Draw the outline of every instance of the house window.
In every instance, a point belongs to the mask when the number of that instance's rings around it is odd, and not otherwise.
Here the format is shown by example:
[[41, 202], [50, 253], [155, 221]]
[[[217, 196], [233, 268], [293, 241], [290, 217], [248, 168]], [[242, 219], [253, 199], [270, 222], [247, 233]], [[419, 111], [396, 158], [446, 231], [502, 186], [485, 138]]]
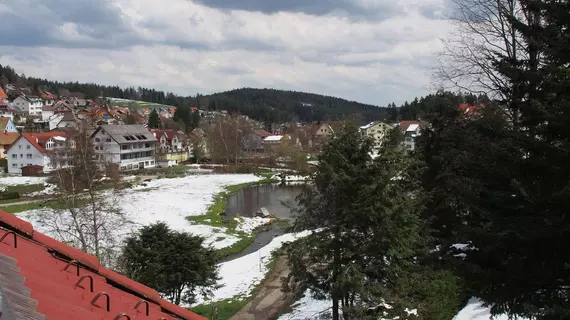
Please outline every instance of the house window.
[[145, 161], [145, 166], [149, 166], [149, 161]]
[[31, 149], [31, 147], [32, 146], [28, 145], [27, 144], [26, 149]]
[[150, 144], [148, 143], [146, 143], [145, 146], [145, 148], [150, 148]]
[[100, 142], [100, 138], [95, 138], [95, 142]]
[[129, 146], [127, 145], [122, 145], [121, 148], [123, 150], [128, 150], [129, 148]]
[[23, 164], [21, 163], [18, 165], [21, 167], [23, 167]]
[[150, 165], [154, 165], [154, 161], [150, 161]]
[[106, 141], [107, 142], [112, 142], [112, 139], [111, 138], [107, 138]]
[[32, 154], [26, 154], [26, 158], [28, 159], [32, 159]]
[[23, 154], [20, 154], [20, 158], [23, 158]]
[[22, 145], [19, 145], [19, 149], [22, 149]]
[[12, 158], [15, 159], [17, 159], [17, 154], [12, 154]]
[[28, 162], [27, 166], [31, 166], [33, 164], [29, 163]]
[[12, 166], [13, 168], [17, 168], [18, 165], [15, 163], [13, 163]]

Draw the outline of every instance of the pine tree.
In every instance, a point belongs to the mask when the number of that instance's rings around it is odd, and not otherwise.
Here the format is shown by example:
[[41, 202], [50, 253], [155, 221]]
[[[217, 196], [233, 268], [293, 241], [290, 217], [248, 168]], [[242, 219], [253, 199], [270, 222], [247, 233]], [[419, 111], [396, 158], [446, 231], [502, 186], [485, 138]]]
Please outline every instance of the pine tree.
[[408, 185], [407, 167], [412, 162], [399, 147], [398, 141], [392, 137], [383, 143], [376, 160], [371, 158], [372, 141], [360, 135], [355, 126], [349, 125], [328, 143], [319, 157], [319, 164], [312, 178], [312, 182], [299, 197], [300, 210], [296, 219], [294, 230], [319, 230], [288, 247], [288, 260], [292, 271], [285, 283], [287, 289], [309, 288], [317, 298], [328, 298], [333, 300], [332, 319], [339, 319], [341, 311], [344, 319], [363, 319], [367, 316], [362, 312], [369, 306], [377, 305], [388, 293], [396, 278], [411, 262], [420, 241], [420, 222], [416, 208], [420, 197]]
[[[570, 144], [570, 95], [567, 89], [570, 85], [570, 74], [568, 70], [570, 46], [568, 33], [570, 8], [567, 1], [544, 1], [524, 0], [520, 6], [530, 20], [521, 21], [516, 17], [509, 18], [528, 46], [528, 54], [517, 62], [497, 54], [494, 58], [495, 71], [505, 78], [508, 85], [503, 88], [508, 99], [498, 102], [497, 111], [491, 104], [480, 118], [467, 121], [441, 115], [448, 122], [434, 123], [434, 132], [426, 150], [429, 176], [424, 181], [432, 197], [428, 213], [438, 223], [442, 254], [457, 267], [472, 292], [490, 304], [493, 312], [545, 319], [568, 319], [570, 315], [570, 261], [567, 244], [570, 240], [570, 217], [567, 212], [570, 202]], [[453, 256], [458, 253], [447, 245], [453, 241], [468, 244], [462, 260]], [[501, 116], [506, 108], [516, 115], [512, 120]]]
[[152, 109], [152, 111], [150, 113], [148, 121], [148, 127], [153, 129], [157, 129], [160, 128], [161, 124], [161, 122], [157, 111], [155, 110], [157, 109]]

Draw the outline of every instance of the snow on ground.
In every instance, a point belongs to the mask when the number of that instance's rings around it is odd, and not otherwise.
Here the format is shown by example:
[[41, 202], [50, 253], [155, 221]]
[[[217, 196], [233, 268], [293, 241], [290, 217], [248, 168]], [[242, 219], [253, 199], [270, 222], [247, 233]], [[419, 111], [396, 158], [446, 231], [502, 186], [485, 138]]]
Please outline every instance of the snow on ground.
[[[310, 179], [310, 177], [306, 176], [294, 175], [285, 175], [284, 178], [285, 182], [290, 182], [309, 181]], [[272, 175], [272, 179], [281, 179], [281, 175], [277, 174], [273, 176]]]
[[[219, 264], [219, 274], [221, 279], [219, 283], [222, 287], [214, 291], [210, 301], [217, 301], [231, 298], [237, 296], [245, 296], [250, 294], [252, 289], [264, 279], [265, 275], [268, 271], [267, 265], [271, 259], [271, 254], [285, 243], [304, 237], [310, 234], [310, 230], [293, 234], [286, 234], [276, 237], [267, 245], [257, 251], [242, 257], [226, 262]], [[200, 296], [196, 304], [200, 304], [205, 302]]]
[[[205, 213], [215, 194], [221, 192], [225, 186], [257, 181], [261, 178], [251, 174], [225, 174], [223, 175], [191, 176], [180, 178], [152, 180], [144, 185], [139, 185], [127, 190], [120, 194], [120, 204], [129, 219], [135, 223], [131, 230], [117, 230], [116, 232], [124, 236], [142, 226], [160, 221], [164, 222], [173, 229], [186, 232], [205, 237], [207, 243], [217, 249], [230, 246], [240, 239], [235, 236], [227, 234], [227, 229], [205, 225], [191, 224], [184, 218], [188, 216], [197, 216]], [[38, 225], [37, 216], [39, 211], [33, 210], [20, 213], [18, 215], [31, 222], [34, 226]]]
[[255, 229], [259, 227], [267, 224], [271, 222], [272, 218], [252, 217], [253, 218], [245, 217], [236, 217], [235, 220], [239, 222], [236, 228], [236, 231], [241, 232], [248, 234], [251, 234]]
[[40, 184], [45, 182], [47, 178], [48, 177], [38, 177], [16, 176], [0, 176], [0, 186], [26, 185], [27, 184]]
[[320, 315], [327, 314], [332, 307], [332, 300], [318, 300], [312, 297], [308, 289], [304, 294], [305, 295], [291, 306], [292, 310], [291, 312], [281, 315], [277, 320], [307, 320], [318, 319]]
[[33, 197], [47, 195], [51, 195], [55, 194], [57, 187], [55, 184], [47, 184], [46, 182], [46, 186], [43, 190], [37, 191], [27, 194], [27, 196]]
[[[484, 307], [482, 301], [477, 298], [472, 297], [468, 302], [466, 306], [452, 319], [455, 320], [507, 320], [510, 318], [506, 315], [499, 315], [492, 318], [489, 307]], [[516, 318], [519, 320], [525, 320], [525, 318]]]

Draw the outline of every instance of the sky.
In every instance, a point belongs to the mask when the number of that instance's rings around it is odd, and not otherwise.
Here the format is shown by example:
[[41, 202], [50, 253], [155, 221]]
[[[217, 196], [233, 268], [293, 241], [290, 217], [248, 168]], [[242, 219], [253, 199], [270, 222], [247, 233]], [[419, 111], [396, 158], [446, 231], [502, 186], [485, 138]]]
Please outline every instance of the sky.
[[442, 48], [441, 40], [449, 36], [454, 27], [446, 18], [450, 0], [131, 0], [1, 0], [0, 5], [0, 64], [9, 65], [24, 75], [62, 81], [93, 82], [106, 85], [139, 86], [174, 92], [181, 95], [205, 94], [245, 87], [285, 89], [329, 95], [376, 105], [385, 105], [391, 102], [401, 103], [434, 91], [433, 74], [438, 65], [437, 57]]

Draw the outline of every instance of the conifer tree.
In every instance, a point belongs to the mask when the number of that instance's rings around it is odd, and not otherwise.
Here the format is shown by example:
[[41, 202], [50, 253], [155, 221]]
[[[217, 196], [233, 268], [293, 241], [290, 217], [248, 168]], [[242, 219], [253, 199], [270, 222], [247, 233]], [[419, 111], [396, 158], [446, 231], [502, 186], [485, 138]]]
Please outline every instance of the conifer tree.
[[148, 121], [148, 127], [154, 129], [158, 129], [160, 126], [161, 122], [157, 111], [155, 110], [157, 109], [152, 109], [152, 110], [150, 113]]
[[391, 137], [384, 142], [375, 159], [371, 159], [372, 141], [359, 134], [355, 126], [347, 125], [342, 132], [328, 143], [319, 157], [319, 164], [312, 178], [312, 182], [299, 197], [300, 209], [294, 226], [296, 230], [319, 230], [293, 244], [287, 250], [291, 272], [285, 283], [287, 289], [309, 288], [316, 298], [333, 300], [332, 318], [338, 320], [342, 314], [342, 319], [364, 319], [368, 316], [363, 311], [370, 306], [376, 306], [387, 294], [394, 281], [411, 261], [420, 242], [420, 221], [417, 213], [419, 194], [412, 191], [406, 182], [410, 181], [406, 168], [411, 164], [411, 160], [399, 146], [398, 140]]

